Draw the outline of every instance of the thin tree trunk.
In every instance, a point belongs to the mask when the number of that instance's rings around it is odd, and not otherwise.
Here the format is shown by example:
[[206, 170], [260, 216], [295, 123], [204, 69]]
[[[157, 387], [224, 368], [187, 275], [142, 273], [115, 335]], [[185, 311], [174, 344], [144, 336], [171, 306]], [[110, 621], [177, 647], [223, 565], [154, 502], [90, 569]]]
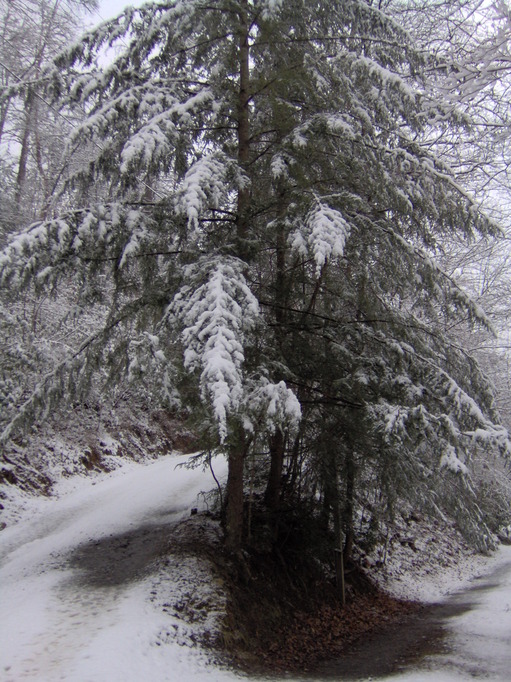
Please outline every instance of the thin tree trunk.
[[[276, 249], [275, 304], [276, 337], [281, 349], [285, 341], [284, 334], [284, 327], [286, 320], [286, 278], [285, 274], [286, 254], [286, 235], [284, 221], [286, 209], [285, 192], [279, 191], [279, 219], [277, 220]], [[265, 502], [270, 511], [276, 511], [280, 505], [284, 459], [286, 443], [284, 434], [279, 427], [270, 440], [270, 469], [265, 496]]]
[[354, 539], [354, 501], [355, 485], [356, 469], [353, 451], [350, 451], [347, 456], [346, 465], [346, 498], [343, 513], [343, 521], [345, 538], [344, 549], [344, 558], [345, 566], [351, 556]]
[[[293, 445], [290, 451], [290, 463], [287, 472], [285, 486], [289, 489], [300, 494], [300, 489], [296, 490], [298, 481], [300, 477], [301, 470], [299, 458], [300, 453], [301, 433], [301, 424], [298, 432], [295, 437]], [[302, 425], [305, 421], [305, 415], [302, 415]]]
[[[16, 206], [20, 206], [27, 173], [27, 167], [30, 148], [30, 137], [34, 126], [37, 125], [37, 113], [34, 109], [35, 101], [35, 95], [33, 90], [29, 87], [25, 102], [25, 126], [23, 131], [16, 183], [15, 198]], [[62, 0], [55, 0], [50, 12], [50, 14], [45, 23], [44, 30], [39, 39], [39, 45], [32, 64], [29, 69], [35, 79], [39, 76], [42, 64], [43, 64], [50, 38], [55, 28], [55, 23]], [[28, 71], [23, 75], [27, 75]]]
[[277, 325], [277, 332], [282, 342], [282, 334], [286, 316], [286, 280], [285, 276], [286, 256], [286, 234], [284, 224], [285, 205], [283, 193], [279, 193], [279, 197], [281, 208], [279, 212], [279, 218], [277, 228], [276, 251], [276, 267], [275, 290], [275, 318]]
[[[242, 2], [243, 10], [240, 16], [239, 61], [239, 86], [237, 119], [238, 117], [238, 162], [242, 169], [246, 169], [250, 159], [250, 124], [249, 113], [250, 91], [250, 54], [248, 16], [248, 2]], [[250, 256], [248, 245], [248, 220], [251, 197], [251, 189], [248, 185], [238, 188], [237, 211], [237, 228], [238, 254], [243, 260], [248, 261]]]
[[27, 167], [29, 152], [29, 144], [32, 125], [33, 91], [29, 88], [25, 102], [25, 119], [18, 165], [18, 170], [16, 180], [15, 201], [18, 208], [21, 202], [23, 191], [25, 185], [27, 172]]
[[[8, 30], [10, 27], [10, 16], [13, 8], [10, 2], [5, 5], [5, 13], [1, 18], [1, 23], [3, 27], [2, 35], [0, 37], [0, 42], [1, 46], [0, 50], [2, 54], [6, 54], [8, 45], [7, 40]], [[0, 106], [0, 144], [1, 144], [8, 112], [11, 102], [10, 98], [7, 98]], [[6, 88], [10, 83], [10, 70], [8, 66], [3, 66], [1, 85]]]
[[[244, 495], [243, 487], [244, 461], [250, 445], [243, 428], [239, 425], [238, 434], [233, 434], [231, 447], [228, 452], [228, 476], [227, 480], [225, 518], [226, 548], [234, 553], [238, 553], [241, 548], [243, 536], [243, 511]], [[248, 165], [250, 154], [250, 124], [249, 117], [250, 85], [250, 60], [248, 14], [248, 0], [243, 0], [240, 14], [239, 39], [239, 87], [237, 112], [238, 134], [238, 163], [244, 170]], [[248, 228], [248, 215], [251, 196], [249, 186], [243, 186], [238, 189], [236, 226], [237, 256], [248, 262], [249, 254], [247, 246]]]
[[10, 100], [6, 100], [5, 104], [0, 107], [0, 143], [1, 145], [4, 130], [9, 108]]
[[270, 437], [270, 455], [271, 459], [269, 476], [265, 493], [265, 502], [268, 508], [272, 511], [277, 511], [280, 505], [281, 494], [282, 476], [285, 448], [285, 436], [280, 428]]
[[238, 553], [241, 548], [243, 536], [244, 488], [244, 467], [245, 459], [251, 443], [251, 439], [246, 437], [240, 427], [240, 435], [236, 443], [231, 446], [228, 453], [228, 476], [226, 490], [226, 499], [225, 520], [226, 548], [233, 553]]

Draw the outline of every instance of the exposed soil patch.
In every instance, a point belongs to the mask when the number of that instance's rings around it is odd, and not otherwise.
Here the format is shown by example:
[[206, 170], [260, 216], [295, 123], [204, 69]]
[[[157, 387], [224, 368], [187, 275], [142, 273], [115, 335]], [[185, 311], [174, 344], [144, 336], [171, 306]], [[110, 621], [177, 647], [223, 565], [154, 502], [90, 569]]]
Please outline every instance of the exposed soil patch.
[[460, 614], [470, 608], [466, 605], [445, 604], [422, 606], [415, 613], [403, 614], [401, 618], [387, 620], [377, 627], [344, 646], [337, 652], [333, 649], [331, 658], [318, 664], [314, 669], [315, 673], [325, 679], [355, 680], [368, 677], [387, 676], [398, 672], [429, 655], [442, 653], [446, 651], [444, 623], [446, 619]]
[[[219, 521], [207, 515], [196, 515], [177, 524], [169, 522], [142, 526], [120, 534], [115, 534], [80, 545], [68, 558], [68, 564], [79, 571], [74, 579], [75, 584], [92, 587], [116, 587], [163, 570], [174, 583], [184, 580], [180, 570], [190, 560], [200, 557], [212, 568], [211, 579], [222, 585], [227, 599], [227, 611], [220, 634], [212, 638], [205, 632], [204, 643], [218, 649], [222, 659], [249, 672], [313, 671], [323, 661], [342, 656], [349, 669], [361, 670], [361, 662], [367, 654], [356, 657], [356, 643], [371, 636], [378, 648], [376, 633], [383, 633], [380, 648], [385, 651], [385, 632], [391, 632], [393, 627], [423, 610], [418, 605], [393, 599], [376, 589], [361, 571], [352, 567], [349, 573], [349, 603], [342, 609], [331, 567], [315, 560], [310, 553], [303, 552], [296, 540], [271, 549], [252, 546], [240, 557], [229, 556], [223, 550]], [[197, 619], [197, 605], [192, 597], [197, 592], [182, 585], [181, 596], [189, 594], [184, 603], [181, 597], [174, 602], [168, 597], [162, 610], [191, 622]]]
[[71, 567], [80, 571], [79, 575], [75, 579], [77, 583], [84, 586], [103, 587], [118, 585], [134, 581], [143, 577], [149, 572], [152, 564], [168, 550], [168, 540], [173, 524], [162, 524], [160, 525], [146, 525], [118, 535], [112, 535], [83, 544], [76, 548], [68, 558], [68, 562]]
[[[382, 593], [359, 594], [344, 608], [334, 601], [326, 602], [320, 599], [304, 611], [285, 602], [287, 595], [282, 595], [283, 602], [275, 602], [272, 609], [268, 609], [268, 597], [257, 605], [260, 611], [269, 611], [269, 619], [272, 624], [271, 630], [255, 633], [253, 646], [244, 649], [234, 647], [234, 661], [246, 671], [259, 673], [318, 672], [326, 676], [330, 673], [339, 677], [353, 673], [354, 677], [381, 672], [381, 662], [385, 656], [393, 658], [385, 669], [395, 669], [394, 658], [399, 662], [405, 655], [406, 643], [402, 636], [404, 632], [411, 648], [422, 635], [441, 637], [441, 627], [434, 632], [430, 624], [422, 626], [422, 620], [430, 609], [414, 603], [396, 600]], [[258, 618], [253, 619], [254, 604], [246, 610], [241, 630], [253, 630]], [[401, 653], [394, 645], [396, 637], [403, 649]]]
[[[498, 589], [501, 584], [501, 579], [509, 569], [507, 565], [497, 569], [489, 576], [484, 576], [476, 581], [472, 587], [452, 596], [442, 604], [422, 606], [416, 614], [406, 618], [401, 622], [396, 622], [362, 638], [343, 651], [341, 656], [334, 656], [315, 667], [314, 672], [323, 679], [341, 680], [354, 680], [370, 677], [371, 679], [390, 675], [410, 668], [429, 656], [438, 656], [451, 653], [452, 642], [449, 638], [447, 624], [450, 619], [468, 612], [477, 604], [479, 593]], [[492, 677], [487, 668], [483, 677]], [[475, 676], [480, 676], [478, 668], [474, 666]]]
[[[302, 672], [321, 670], [324, 674], [330, 668], [321, 662], [340, 659], [343, 673], [355, 670], [360, 671], [360, 664], [365, 662], [364, 657], [368, 655], [367, 650], [360, 660], [353, 658], [358, 643], [370, 641], [377, 643], [382, 633], [407, 631], [410, 623], [419, 621], [423, 614], [423, 609], [417, 604], [395, 600], [384, 594], [379, 593], [367, 595], [359, 595], [349, 604], [343, 608], [337, 605], [321, 605], [316, 613], [297, 614], [283, 641], [271, 647], [268, 653], [260, 652], [269, 668], [276, 671], [298, 671]], [[371, 673], [379, 670], [377, 662]], [[334, 672], [338, 674], [337, 666], [333, 666]], [[380, 653], [386, 653], [383, 645]]]

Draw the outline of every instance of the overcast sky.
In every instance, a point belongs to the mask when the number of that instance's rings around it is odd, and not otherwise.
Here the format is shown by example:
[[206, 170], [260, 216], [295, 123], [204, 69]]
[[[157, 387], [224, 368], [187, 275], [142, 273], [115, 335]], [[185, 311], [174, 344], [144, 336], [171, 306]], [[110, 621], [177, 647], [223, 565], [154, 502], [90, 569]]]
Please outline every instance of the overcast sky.
[[98, 22], [102, 19], [108, 19], [113, 17], [120, 13], [126, 6], [137, 6], [142, 4], [143, 0], [100, 0], [98, 14], [100, 15], [98, 18]]

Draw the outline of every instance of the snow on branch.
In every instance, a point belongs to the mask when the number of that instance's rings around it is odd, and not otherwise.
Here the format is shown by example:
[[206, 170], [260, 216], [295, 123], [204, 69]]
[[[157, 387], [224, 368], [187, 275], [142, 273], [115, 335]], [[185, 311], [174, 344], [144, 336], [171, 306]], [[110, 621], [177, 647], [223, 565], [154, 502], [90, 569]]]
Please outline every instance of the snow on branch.
[[61, 218], [35, 223], [25, 230], [14, 236], [0, 254], [0, 284], [15, 287], [23, 287], [35, 277], [39, 285], [52, 285], [62, 271], [76, 267], [77, 259], [85, 268], [88, 262], [107, 254], [114, 262], [119, 258], [119, 267], [126, 265], [128, 258], [137, 254], [142, 246], [151, 238], [147, 217], [142, 210], [115, 203], [97, 206], [90, 210], [81, 210], [68, 213]]
[[177, 192], [175, 203], [177, 213], [187, 216], [189, 226], [198, 229], [199, 217], [205, 208], [218, 208], [222, 198], [227, 194], [226, 175], [229, 168], [229, 161], [218, 154], [203, 156], [193, 163], [186, 173]]
[[440, 469], [445, 468], [456, 474], [459, 473], [463, 475], [468, 475], [469, 471], [467, 467], [457, 456], [455, 448], [451, 445], [447, 445], [445, 450], [440, 460]]
[[171, 149], [171, 144], [175, 137], [175, 127], [167, 114], [162, 114], [142, 127], [136, 134], [129, 138], [121, 153], [121, 161], [120, 170], [121, 174], [130, 174], [136, 168], [149, 168], [167, 158]]
[[467, 315], [470, 322], [475, 325], [480, 326], [493, 333], [493, 327], [491, 321], [484, 311], [469, 294], [462, 289], [456, 282], [431, 256], [425, 249], [402, 236], [396, 231], [391, 223], [374, 221], [372, 227], [386, 235], [395, 247], [395, 260], [408, 261], [408, 267], [415, 272], [413, 282], [417, 290], [422, 289], [427, 292], [428, 297], [444, 304], [448, 302], [451, 313]]
[[26, 230], [12, 237], [10, 241], [0, 254], [0, 283], [5, 286], [8, 282], [11, 286], [17, 287], [26, 283], [33, 275], [37, 275], [41, 281], [50, 277], [54, 265], [63, 255], [69, 251], [72, 231], [68, 221], [61, 219], [56, 219], [51, 221], [35, 223]]
[[[380, 431], [386, 444], [411, 441], [413, 433], [422, 433], [431, 447], [440, 445], [444, 452], [446, 447], [454, 444], [468, 451], [477, 444], [488, 450], [496, 449], [508, 458], [511, 454], [511, 442], [509, 434], [505, 428], [486, 415], [473, 397], [444, 369], [439, 365], [437, 359], [425, 357], [406, 344], [396, 344], [392, 341], [388, 348], [394, 352], [404, 352], [412, 359], [417, 370], [419, 367], [424, 385], [423, 390], [416, 395], [409, 393], [405, 404], [389, 402], [382, 398], [368, 409], [376, 429]], [[435, 395], [434, 401], [428, 401], [428, 395]], [[448, 466], [447, 459], [442, 466]]]
[[132, 301], [123, 306], [103, 325], [82, 342], [78, 348], [69, 352], [65, 357], [40, 379], [27, 399], [18, 407], [15, 415], [0, 434], [0, 444], [6, 443], [17, 429], [24, 428], [34, 423], [36, 419], [43, 420], [48, 416], [53, 408], [61, 402], [64, 397], [68, 399], [76, 397], [86, 390], [98, 356], [112, 340], [112, 336], [127, 320], [131, 319], [148, 304], [147, 300], [143, 297]]
[[227, 422], [229, 414], [237, 411], [241, 405], [243, 390], [243, 366], [245, 358], [244, 348], [248, 333], [254, 326], [259, 316], [259, 307], [257, 299], [250, 290], [242, 273], [243, 263], [233, 258], [218, 258], [211, 260], [203, 260], [188, 269], [187, 276], [194, 284], [185, 286], [179, 291], [169, 309], [168, 314], [173, 314], [183, 323], [182, 339], [184, 346], [184, 365], [190, 371], [200, 370], [200, 386], [202, 399], [212, 407], [221, 442], [225, 442], [228, 432]]
[[350, 226], [339, 211], [318, 200], [308, 215], [302, 230], [295, 231], [290, 237], [291, 248], [304, 256], [311, 252], [316, 264], [316, 275], [320, 275], [322, 269], [331, 258], [342, 257], [344, 253], [346, 241], [350, 232]]
[[250, 432], [254, 432], [260, 427], [273, 433], [277, 427], [284, 429], [289, 428], [293, 430], [297, 427], [302, 415], [300, 403], [292, 390], [282, 381], [276, 384], [268, 381], [266, 377], [262, 377], [256, 381], [246, 395], [244, 412], [245, 422], [245, 429]]
[[403, 97], [415, 103], [416, 95], [416, 91], [406, 83], [404, 79], [396, 73], [389, 70], [374, 60], [364, 56], [350, 54], [350, 58], [353, 59], [352, 68], [356, 71], [360, 71], [364, 76], [368, 75], [372, 79], [378, 82], [382, 88], [386, 89], [393, 88], [397, 89]]
[[183, 101], [176, 100], [164, 111], [154, 116], [127, 140], [121, 154], [121, 173], [128, 174], [136, 167], [148, 168], [172, 156], [172, 151], [178, 135], [175, 121], [186, 122], [191, 113], [195, 114], [213, 99], [213, 95], [209, 88], [203, 88], [197, 93]]
[[262, 10], [262, 15], [263, 19], [267, 20], [271, 20], [278, 13], [281, 8], [283, 4], [284, 0], [262, 0], [261, 4]]

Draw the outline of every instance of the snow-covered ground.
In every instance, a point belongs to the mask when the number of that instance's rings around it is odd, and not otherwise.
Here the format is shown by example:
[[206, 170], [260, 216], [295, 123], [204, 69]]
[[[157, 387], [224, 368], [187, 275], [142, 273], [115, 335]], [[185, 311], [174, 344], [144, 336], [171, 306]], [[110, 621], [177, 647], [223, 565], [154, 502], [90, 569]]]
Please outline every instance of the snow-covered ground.
[[462, 613], [449, 619], [446, 625], [448, 633], [445, 642], [447, 652], [440, 655], [429, 657], [423, 663], [424, 671], [393, 678], [396, 682], [456, 681], [476, 678], [504, 682], [511, 680], [511, 547], [507, 546], [500, 549], [491, 573], [472, 583], [472, 589], [461, 592], [452, 599], [452, 603], [468, 607]]
[[[503, 554], [498, 552], [489, 557], [477, 553], [466, 544], [453, 522], [432, 520], [406, 524], [404, 531], [401, 523], [401, 537], [407, 537], [410, 533], [413, 538], [413, 550], [405, 543], [395, 542], [388, 554], [384, 568], [371, 574], [383, 590], [399, 599], [408, 599], [424, 603], [438, 603], [450, 595], [470, 586], [474, 578], [486, 573], [499, 565]], [[399, 518], [395, 525], [399, 530]]]
[[[146, 464], [125, 463], [119, 470], [92, 479], [63, 481], [54, 498], [35, 500], [26, 507], [18, 521], [0, 532], [0, 681], [17, 682], [23, 680], [79, 682], [202, 682], [233, 682], [241, 678], [234, 673], [214, 666], [206, 652], [193, 645], [198, 632], [213, 631], [223, 607], [221, 586], [216, 585], [206, 561], [160, 551], [171, 526], [190, 514], [190, 508], [204, 503], [200, 493], [215, 486], [209, 470], [175, 468], [188, 458], [171, 456]], [[451, 598], [473, 602], [475, 607], [449, 619], [446, 643], [451, 651], [421, 662], [421, 670], [391, 678], [399, 682], [459, 681], [473, 676], [502, 681], [510, 679], [511, 661], [511, 548], [505, 547], [490, 560], [463, 566], [467, 578], [475, 572], [490, 572], [490, 584], [475, 580], [480, 589]], [[438, 595], [440, 583], [444, 594], [461, 585], [459, 572], [450, 571], [439, 580], [437, 576], [421, 577], [423, 596]], [[111, 567], [113, 549], [128, 566]], [[225, 461], [214, 461], [216, 476], [225, 476]], [[401, 575], [401, 586], [416, 590], [418, 585], [406, 582]], [[185, 618], [188, 605], [193, 604], [194, 618]]]
[[[128, 537], [134, 529], [164, 528], [190, 514], [190, 507], [202, 506], [201, 492], [216, 486], [209, 470], [176, 468], [188, 458], [169, 456], [147, 465], [127, 463], [120, 469], [92, 480], [77, 479], [63, 482], [56, 498], [33, 500], [20, 520], [0, 532], [0, 681], [11, 682], [23, 680], [79, 682], [157, 682], [213, 679], [206, 655], [193, 646], [193, 626], [177, 618], [165, 604], [176, 600], [175, 589], [182, 589], [186, 598], [191, 587], [207, 597], [211, 586], [200, 580], [201, 567], [183, 558], [180, 566], [170, 566], [134, 581], [108, 581], [103, 574], [96, 583], [84, 585], [83, 569], [68, 565], [68, 559], [79, 546], [101, 548], [104, 539]], [[169, 585], [168, 576], [173, 574], [177, 584], [184, 573], [188, 579], [185, 586]], [[214, 680], [233, 680], [235, 676], [215, 669]], [[214, 464], [216, 476], [225, 474], [225, 462], [216, 460]]]

